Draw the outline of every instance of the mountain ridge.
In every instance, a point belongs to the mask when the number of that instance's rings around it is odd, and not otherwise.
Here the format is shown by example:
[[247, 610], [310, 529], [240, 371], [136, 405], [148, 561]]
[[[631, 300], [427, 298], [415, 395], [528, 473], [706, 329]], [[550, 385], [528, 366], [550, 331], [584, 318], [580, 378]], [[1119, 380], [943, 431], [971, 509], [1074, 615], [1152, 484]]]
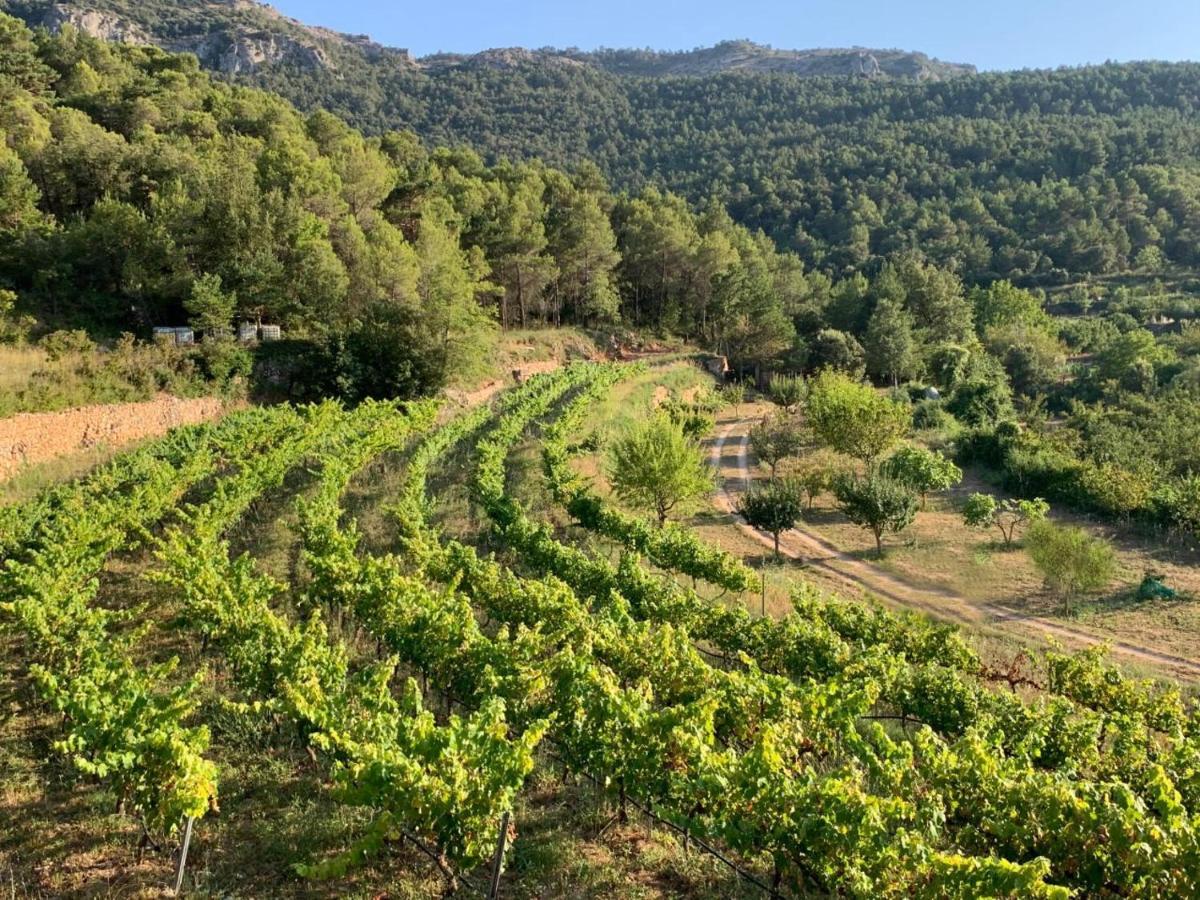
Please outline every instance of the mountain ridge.
[[783, 49], [745, 39], [726, 40], [709, 47], [672, 51], [627, 48], [601, 48], [591, 51], [569, 48], [492, 47], [475, 53], [442, 52], [416, 58], [405, 48], [385, 46], [366, 35], [344, 33], [299, 21], [258, 0], [181, 0], [153, 3], [110, 0], [86, 4], [19, 0], [2, 5], [32, 25], [56, 31], [67, 23], [99, 39], [160, 46], [173, 52], [194, 52], [205, 66], [228, 75], [250, 74], [263, 67], [281, 64], [339, 72], [339, 55], [359, 54], [365, 62], [389, 61], [433, 73], [450, 67], [506, 69], [522, 65], [586, 65], [617, 76], [664, 77], [702, 77], [725, 72], [788, 73], [800, 76], [851, 76], [926, 81], [976, 73], [973, 65], [939, 60], [922, 52], [868, 47]]

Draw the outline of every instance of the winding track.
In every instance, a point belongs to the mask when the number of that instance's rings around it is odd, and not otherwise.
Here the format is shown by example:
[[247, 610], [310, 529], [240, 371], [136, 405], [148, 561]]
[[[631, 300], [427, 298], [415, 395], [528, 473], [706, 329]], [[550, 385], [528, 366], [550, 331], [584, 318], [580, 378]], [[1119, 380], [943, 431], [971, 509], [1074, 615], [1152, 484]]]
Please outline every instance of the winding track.
[[[1058, 622], [1024, 613], [998, 603], [975, 603], [951, 591], [917, 586], [875, 565], [847, 554], [801, 525], [780, 537], [780, 553], [790, 558], [804, 561], [838, 583], [856, 591], [865, 591], [901, 607], [919, 610], [935, 618], [965, 625], [983, 625], [1012, 622], [1042, 636], [1057, 638], [1069, 644], [1089, 646], [1107, 643], [1115, 654], [1169, 670], [1177, 676], [1191, 680], [1200, 679], [1200, 662], [1124, 641], [1105, 640], [1085, 631]], [[711, 456], [713, 465], [721, 475], [723, 485], [716, 502], [720, 508], [734, 515], [742, 531], [767, 547], [774, 546], [771, 536], [752, 527], [735, 514], [736, 498], [751, 482], [748, 443], [748, 419], [738, 419], [726, 426], [713, 445]], [[736, 443], [730, 454], [725, 451], [732, 437]]]

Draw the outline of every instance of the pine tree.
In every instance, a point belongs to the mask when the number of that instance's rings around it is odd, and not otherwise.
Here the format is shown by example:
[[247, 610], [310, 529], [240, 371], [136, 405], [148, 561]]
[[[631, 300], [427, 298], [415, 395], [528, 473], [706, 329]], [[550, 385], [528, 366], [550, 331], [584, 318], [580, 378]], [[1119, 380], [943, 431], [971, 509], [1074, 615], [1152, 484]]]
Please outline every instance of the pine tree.
[[870, 318], [865, 338], [867, 368], [872, 375], [888, 379], [895, 387], [911, 370], [914, 354], [914, 342], [911, 317], [895, 300], [885, 299], [879, 302]]

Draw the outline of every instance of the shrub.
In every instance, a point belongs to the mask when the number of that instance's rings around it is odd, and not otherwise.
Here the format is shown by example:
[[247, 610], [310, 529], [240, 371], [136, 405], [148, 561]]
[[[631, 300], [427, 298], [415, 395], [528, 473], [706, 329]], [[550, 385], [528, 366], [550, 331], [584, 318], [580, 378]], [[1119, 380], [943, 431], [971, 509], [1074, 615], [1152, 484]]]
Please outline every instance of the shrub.
[[768, 386], [767, 395], [772, 402], [786, 411], [790, 412], [803, 402], [807, 394], [807, 385], [803, 378], [796, 376], [777, 375], [771, 378]]
[[1076, 483], [1078, 491], [1076, 502], [1104, 515], [1122, 519], [1127, 519], [1149, 506], [1154, 487], [1153, 482], [1149, 477], [1109, 463], [1098, 465], [1085, 464], [1081, 466]]
[[31, 316], [21, 315], [16, 312], [17, 296], [14, 292], [4, 289], [0, 289], [0, 344], [17, 344], [25, 342], [37, 321]]
[[1063, 599], [1064, 604], [1081, 595], [1098, 591], [1111, 582], [1116, 570], [1116, 557], [1112, 546], [1105, 540], [1089, 535], [1082, 527], [1062, 526], [1043, 520], [1031, 527], [1027, 535], [1026, 544], [1031, 558], [1044, 577], [1048, 587]]
[[911, 415], [908, 407], [882, 396], [871, 387], [839, 373], [824, 371], [815, 379], [810, 387], [807, 410], [809, 424], [819, 441], [837, 451], [862, 460], [870, 464], [899, 441], [908, 430]]
[[61, 330], [50, 333], [40, 340], [38, 346], [44, 351], [51, 362], [57, 362], [72, 356], [94, 353], [96, 347], [84, 330], [65, 331]]
[[901, 482], [919, 494], [923, 509], [928, 492], [946, 490], [960, 482], [963, 474], [961, 469], [941, 453], [910, 445], [902, 447], [884, 463], [884, 473]]
[[686, 435], [681, 426], [662, 413], [634, 426], [614, 441], [610, 449], [609, 478], [617, 495], [633, 505], [653, 510], [660, 524], [665, 523], [668, 514], [677, 504], [712, 491], [715, 477], [706, 464], [702, 450], [697, 443]]
[[1191, 475], [1170, 481], [1158, 486], [1152, 499], [1155, 517], [1168, 528], [1177, 533], [1189, 535], [1200, 540], [1200, 475]]
[[725, 405], [733, 408], [736, 416], [740, 416], [740, 406], [746, 401], [746, 389], [743, 384], [736, 382], [732, 382], [723, 386], [720, 391], [720, 396]]
[[802, 434], [794, 423], [785, 418], [777, 417], [763, 421], [751, 428], [749, 435], [750, 446], [758, 461], [770, 467], [771, 479], [774, 482], [779, 463], [785, 459], [798, 456], [804, 445]]
[[807, 499], [807, 509], [811, 510], [817, 496], [831, 489], [836, 479], [845, 470], [842, 462], [836, 455], [827, 450], [819, 450], [814, 452], [810, 452], [799, 458], [788, 462], [785, 467], [785, 477], [803, 490]]
[[960, 420], [975, 426], [993, 424], [1013, 414], [1011, 391], [1005, 379], [999, 378], [977, 378], [962, 383], [956, 386], [946, 404], [947, 410]]
[[660, 405], [659, 410], [681, 427], [686, 436], [695, 439], [699, 439], [713, 430], [715, 426], [715, 418], [702, 404], [685, 402], [677, 399], [670, 399]]
[[963, 508], [964, 521], [969, 526], [982, 529], [994, 527], [1000, 531], [1006, 547], [1012, 547], [1018, 528], [1024, 528], [1045, 518], [1049, 511], [1049, 504], [1041, 498], [1035, 498], [1031, 500], [1019, 499], [998, 500], [990, 494], [973, 493], [968, 498]]

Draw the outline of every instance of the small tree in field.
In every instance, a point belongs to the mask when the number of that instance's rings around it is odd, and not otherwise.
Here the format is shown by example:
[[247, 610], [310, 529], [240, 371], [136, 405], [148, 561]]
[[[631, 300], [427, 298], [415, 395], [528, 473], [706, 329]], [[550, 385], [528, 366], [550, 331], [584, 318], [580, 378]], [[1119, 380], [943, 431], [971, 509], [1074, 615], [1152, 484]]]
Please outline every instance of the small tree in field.
[[850, 521], [871, 531], [876, 541], [877, 556], [882, 557], [882, 537], [885, 532], [899, 533], [909, 525], [916, 516], [918, 501], [916, 494], [907, 486], [879, 472], [870, 472], [864, 476], [848, 474], [838, 477], [832, 487], [840, 508]]
[[1106, 540], [1089, 535], [1083, 528], [1057, 525], [1046, 520], [1040, 520], [1029, 529], [1026, 540], [1028, 551], [1034, 563], [1043, 575], [1048, 587], [1061, 597], [1066, 607], [1074, 597], [1102, 590], [1112, 579], [1116, 570], [1116, 558], [1113, 548]]
[[900, 448], [885, 462], [884, 469], [887, 474], [920, 494], [921, 508], [924, 509], [928, 492], [946, 490], [960, 482], [963, 474], [959, 467], [940, 453], [909, 445]]
[[968, 498], [963, 508], [964, 521], [969, 526], [982, 529], [995, 527], [1000, 531], [1006, 549], [1012, 548], [1017, 531], [1045, 519], [1049, 511], [1049, 505], [1043, 498], [998, 500], [990, 494], [973, 493]]
[[839, 452], [862, 460], [872, 467], [877, 459], [899, 441], [907, 431], [911, 422], [911, 412], [906, 406], [881, 395], [871, 387], [845, 375], [827, 370], [821, 373], [810, 386], [807, 404], [808, 422], [819, 442]]
[[725, 385], [721, 388], [720, 395], [726, 405], [733, 407], [735, 415], [740, 417], [740, 406], [745, 402], [746, 396], [746, 390], [744, 385], [739, 382], [732, 382]]
[[771, 401], [785, 411], [790, 413], [804, 400], [807, 392], [807, 385], [803, 378], [796, 376], [775, 376], [770, 381], [767, 393]]
[[17, 315], [15, 311], [18, 298], [17, 294], [7, 289], [0, 289], [0, 344], [23, 342], [36, 323], [34, 317]]
[[660, 525], [664, 524], [670, 511], [680, 503], [708, 493], [714, 488], [714, 475], [707, 465], [700, 445], [685, 434], [682, 427], [667, 416], [660, 414], [633, 427], [614, 442], [610, 450], [609, 479], [617, 495], [633, 505], [653, 510]]
[[740, 498], [737, 508], [739, 513], [752, 526], [773, 535], [775, 560], [779, 559], [779, 543], [781, 533], [794, 527], [801, 517], [803, 508], [800, 486], [785, 479], [773, 482], [763, 487], [751, 489]]
[[785, 459], [798, 456], [803, 446], [803, 439], [799, 429], [791, 422], [781, 417], [766, 420], [752, 428], [749, 434], [750, 447], [759, 461], [770, 467], [771, 481], [775, 482], [778, 464]]
[[830, 490], [837, 476], [844, 468], [834, 454], [827, 450], [820, 450], [806, 454], [785, 467], [785, 477], [801, 488], [807, 499], [806, 510], [811, 511], [817, 496]]
[[204, 331], [206, 340], [230, 327], [237, 304], [236, 293], [223, 291], [220, 277], [214, 274], [203, 274], [193, 281], [190, 295], [183, 303], [193, 325]]

